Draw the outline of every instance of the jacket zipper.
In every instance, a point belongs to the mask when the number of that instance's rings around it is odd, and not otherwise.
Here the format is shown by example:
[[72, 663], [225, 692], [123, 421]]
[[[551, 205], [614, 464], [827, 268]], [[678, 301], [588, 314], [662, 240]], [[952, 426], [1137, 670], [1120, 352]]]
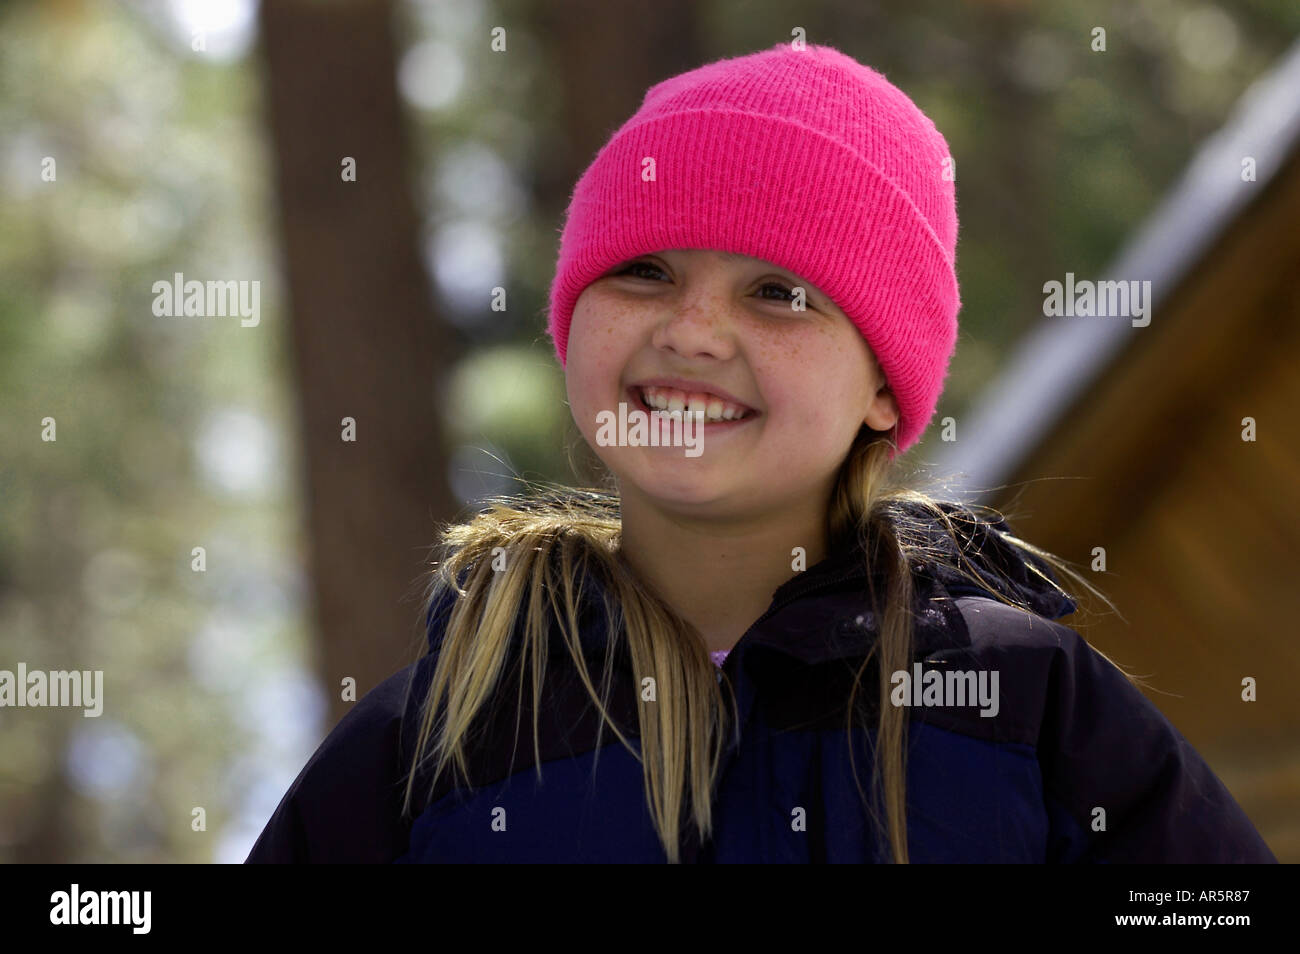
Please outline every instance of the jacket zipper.
[[[866, 578], [866, 567], [859, 562], [828, 578], [805, 583], [771, 606], [742, 635], [726, 658], [721, 669], [727, 672], [728, 678], [734, 680], [735, 660], [737, 656], [735, 649], [764, 622], [789, 605], [811, 594], [835, 588], [856, 577]], [[711, 840], [701, 846], [692, 834], [687, 841], [685, 859], [690, 863], [696, 863], [701, 860], [713, 861], [713, 845]], [[725, 747], [719, 775], [719, 781], [727, 770], [734, 752], [732, 738]], [[740, 714], [740, 724], [748, 721], [749, 709], [747, 705]], [[738, 723], [732, 730], [737, 738], [744, 727]]]

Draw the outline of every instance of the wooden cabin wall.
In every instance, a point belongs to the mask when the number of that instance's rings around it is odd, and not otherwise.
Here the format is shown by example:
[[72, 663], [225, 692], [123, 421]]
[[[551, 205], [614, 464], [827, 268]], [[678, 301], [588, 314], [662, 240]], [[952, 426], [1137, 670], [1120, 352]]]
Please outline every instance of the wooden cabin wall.
[[[1049, 438], [1009, 481], [1012, 489], [990, 502], [1007, 513], [1021, 536], [1076, 563], [1117, 606], [1123, 621], [1101, 604], [1064, 620], [1129, 672], [1145, 678], [1146, 693], [1207, 760], [1242, 805], [1281, 861], [1300, 862], [1300, 515], [1300, 226], [1300, 151], [1164, 305], [1098, 383], [1069, 411]], [[1106, 573], [1087, 572], [1097, 546], [1106, 548]], [[1257, 701], [1242, 701], [1242, 679], [1256, 679]], [[1256, 440], [1241, 439], [1245, 416], [1256, 420]]]

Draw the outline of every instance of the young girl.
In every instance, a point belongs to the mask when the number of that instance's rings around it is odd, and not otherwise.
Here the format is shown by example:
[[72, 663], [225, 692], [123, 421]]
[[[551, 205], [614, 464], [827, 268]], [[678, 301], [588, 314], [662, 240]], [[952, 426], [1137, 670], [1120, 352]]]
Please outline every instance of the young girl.
[[[364, 697], [322, 744], [289, 790], [249, 856], [249, 861], [966, 862], [1259, 862], [1276, 860], [1237, 804], [1195, 751], [1119, 669], [1058, 620], [1077, 609], [1055, 573], [1092, 589], [1062, 561], [1016, 538], [999, 515], [898, 486], [896, 457], [916, 442], [933, 415], [956, 339], [955, 192], [948, 145], [926, 116], [882, 76], [829, 46], [781, 47], [704, 66], [656, 85], [580, 178], [566, 216], [548, 326], [565, 373], [572, 417], [616, 486], [497, 499], [466, 524], [447, 527], [429, 593], [427, 653]], [[627, 428], [621, 443], [601, 421], [645, 414], [662, 435], [702, 419], [696, 456]]]

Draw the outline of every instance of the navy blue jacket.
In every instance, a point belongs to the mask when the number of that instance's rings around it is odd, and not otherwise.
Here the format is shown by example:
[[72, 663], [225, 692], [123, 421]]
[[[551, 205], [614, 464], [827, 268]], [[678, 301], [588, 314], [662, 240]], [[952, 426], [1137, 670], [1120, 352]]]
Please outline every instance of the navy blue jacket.
[[[908, 694], [907, 817], [911, 862], [1276, 862], [1244, 812], [1194, 749], [1146, 697], [1073, 630], [1055, 620], [1074, 611], [1074, 603], [1034, 576], [1014, 557], [1000, 521], [972, 532], [966, 554], [982, 568], [998, 565], [1011, 579], [976, 587], [936, 563], [915, 563], [915, 659], [924, 669], [998, 672], [998, 706], [930, 705]], [[642, 768], [606, 724], [597, 745], [599, 717], [554, 630], [540, 714], [542, 781], [538, 781], [533, 755], [531, 686], [524, 689], [521, 713], [513, 680], [498, 710], [484, 716], [470, 762], [471, 791], [454, 787], [448, 772], [413, 823], [400, 815], [418, 715], [454, 594], [448, 592], [429, 611], [429, 653], [364, 696], [324, 740], [289, 789], [247, 858], [249, 862], [666, 862], [646, 804]], [[854, 672], [876, 636], [861, 551], [839, 550], [778, 588], [769, 607], [736, 644], [722, 668], [735, 690], [740, 719], [720, 768], [713, 837], [702, 845], [687, 823], [681, 855], [684, 862], [880, 862], [889, 856], [857, 789], [870, 792], [870, 741], [861, 727], [852, 732], [855, 781], [843, 708]], [[609, 709], [636, 748], [638, 685], [622, 640]], [[589, 666], [599, 673], [609, 638], [597, 580], [579, 618]], [[877, 713], [876, 672], [868, 668], [857, 697]], [[992, 598], [991, 588], [1027, 600], [1036, 615], [1023, 614]]]

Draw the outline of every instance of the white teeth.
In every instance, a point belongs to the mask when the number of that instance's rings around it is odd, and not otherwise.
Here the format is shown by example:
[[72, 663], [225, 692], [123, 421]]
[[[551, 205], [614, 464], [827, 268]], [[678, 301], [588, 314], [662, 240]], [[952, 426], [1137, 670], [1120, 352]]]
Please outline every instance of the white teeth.
[[694, 413], [699, 412], [703, 414], [706, 420], [719, 421], [732, 420], [744, 417], [746, 412], [741, 408], [718, 399], [706, 400], [697, 395], [688, 395], [691, 399], [689, 409], [682, 391], [667, 392], [657, 389], [640, 389], [643, 401], [650, 408], [671, 412], [676, 411]]

